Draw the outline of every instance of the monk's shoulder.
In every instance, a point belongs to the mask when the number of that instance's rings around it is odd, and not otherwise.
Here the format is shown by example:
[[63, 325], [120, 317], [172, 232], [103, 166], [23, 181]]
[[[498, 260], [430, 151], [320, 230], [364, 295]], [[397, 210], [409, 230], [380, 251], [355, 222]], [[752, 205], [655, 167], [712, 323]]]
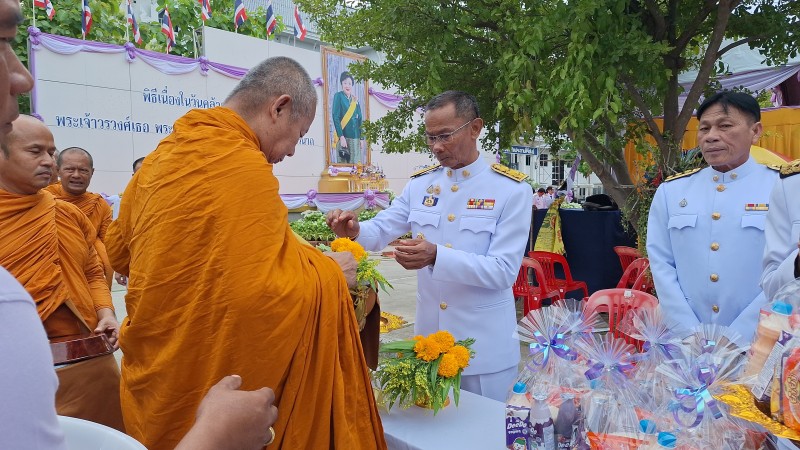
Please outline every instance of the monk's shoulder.
[[88, 218], [81, 210], [78, 206], [64, 200], [56, 199], [55, 202], [57, 217], [63, 219], [58, 222], [59, 227], [71, 227], [82, 232], [83, 234], [90, 235], [94, 227], [91, 223]]

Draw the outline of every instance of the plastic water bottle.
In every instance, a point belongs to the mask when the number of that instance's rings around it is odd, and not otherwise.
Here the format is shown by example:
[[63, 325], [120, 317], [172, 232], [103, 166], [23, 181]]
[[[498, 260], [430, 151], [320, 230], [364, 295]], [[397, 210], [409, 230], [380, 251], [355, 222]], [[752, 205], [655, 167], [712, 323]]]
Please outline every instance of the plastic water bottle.
[[578, 419], [573, 394], [563, 393], [561, 396], [562, 402], [554, 424], [556, 447], [559, 450], [573, 450], [576, 445]]
[[540, 394], [534, 394], [534, 400], [530, 410], [530, 429], [529, 450], [555, 450], [554, 422], [553, 422], [549, 407], [546, 402], [546, 395]]
[[508, 449], [519, 450], [527, 450], [529, 446], [528, 442], [530, 425], [529, 418], [531, 405], [526, 395], [527, 389], [526, 383], [519, 382], [514, 385], [506, 403], [506, 444]]

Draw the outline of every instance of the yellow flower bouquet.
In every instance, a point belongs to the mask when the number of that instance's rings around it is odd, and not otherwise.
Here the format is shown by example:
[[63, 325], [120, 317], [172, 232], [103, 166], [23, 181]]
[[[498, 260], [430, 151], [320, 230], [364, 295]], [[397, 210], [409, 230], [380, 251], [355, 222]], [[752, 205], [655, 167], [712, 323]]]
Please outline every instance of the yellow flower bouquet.
[[445, 406], [452, 388], [453, 400], [458, 406], [462, 372], [468, 365], [475, 352], [470, 347], [476, 341], [470, 338], [457, 342], [449, 331], [440, 330], [426, 337], [418, 335], [412, 340], [404, 340], [385, 343], [380, 348], [380, 353], [387, 355], [380, 360], [374, 376], [388, 410], [397, 402], [402, 407], [423, 403], [433, 409], [434, 414]]
[[387, 292], [387, 287], [394, 288], [377, 269], [380, 260], [370, 260], [366, 250], [358, 243], [346, 238], [338, 238], [331, 242], [330, 247], [323, 245], [316, 246], [320, 251], [351, 252], [357, 263], [356, 276], [357, 288], [351, 290], [356, 317], [359, 325], [359, 330], [364, 330], [367, 316], [377, 301], [377, 288]]

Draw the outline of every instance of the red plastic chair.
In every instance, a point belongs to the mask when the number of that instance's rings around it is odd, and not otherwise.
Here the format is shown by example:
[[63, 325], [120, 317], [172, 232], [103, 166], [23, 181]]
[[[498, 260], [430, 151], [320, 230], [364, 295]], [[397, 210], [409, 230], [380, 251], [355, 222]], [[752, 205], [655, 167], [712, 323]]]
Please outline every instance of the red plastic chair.
[[616, 287], [616, 288], [633, 289], [641, 290], [646, 292], [637, 282], [649, 267], [649, 260], [646, 258], [638, 258], [628, 265], [620, 279]]
[[618, 255], [623, 271], [626, 271], [628, 267], [631, 263], [637, 259], [642, 258], [643, 256], [638, 249], [632, 247], [622, 246], [615, 246], [614, 249], [615, 253]]
[[[512, 288], [515, 298], [521, 297], [523, 302], [523, 314], [526, 315], [532, 310], [541, 308], [543, 299], [561, 299], [563, 298], [557, 288], [550, 288], [546, 283], [543, 271], [541, 265], [531, 258], [523, 257], [522, 263], [516, 280]], [[534, 279], [539, 286], [533, 284]]]
[[[547, 285], [558, 288], [563, 298], [567, 292], [579, 289], [582, 289], [584, 293], [584, 298], [589, 296], [587, 284], [583, 281], [573, 280], [570, 269], [565, 257], [555, 253], [540, 251], [531, 251], [529, 256], [539, 262], [543, 268]], [[555, 274], [555, 264], [561, 264], [565, 278], [557, 278]]]
[[588, 317], [594, 312], [604, 312], [608, 313], [609, 331], [615, 338], [621, 338], [626, 342], [632, 344], [641, 352], [642, 342], [625, 335], [618, 330], [618, 326], [625, 316], [628, 311], [639, 309], [645, 307], [654, 307], [659, 303], [657, 298], [645, 292], [631, 289], [621, 289], [607, 289], [597, 291], [590, 296], [586, 303], [584, 310], [584, 315]]

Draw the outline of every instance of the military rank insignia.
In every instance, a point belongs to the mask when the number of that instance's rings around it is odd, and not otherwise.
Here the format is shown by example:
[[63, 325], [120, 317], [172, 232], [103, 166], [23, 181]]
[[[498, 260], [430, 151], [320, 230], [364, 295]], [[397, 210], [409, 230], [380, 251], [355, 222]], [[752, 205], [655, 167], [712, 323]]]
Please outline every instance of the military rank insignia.
[[748, 211], [768, 211], [769, 209], [769, 204], [763, 204], [749, 203], [745, 205], [745, 210]]
[[423, 205], [427, 207], [431, 207], [435, 206], [438, 202], [438, 197], [434, 197], [433, 195], [427, 195], [429, 196], [425, 196], [422, 202]]
[[467, 209], [471, 209], [492, 210], [495, 204], [495, 199], [478, 199], [472, 198], [468, 200]]

